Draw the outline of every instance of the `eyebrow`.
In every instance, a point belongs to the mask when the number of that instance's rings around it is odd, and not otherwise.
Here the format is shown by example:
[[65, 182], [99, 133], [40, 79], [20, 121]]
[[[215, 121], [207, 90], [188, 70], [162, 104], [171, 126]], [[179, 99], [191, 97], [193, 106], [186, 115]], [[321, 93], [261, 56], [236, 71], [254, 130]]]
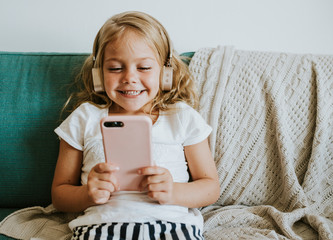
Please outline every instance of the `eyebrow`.
[[[150, 60], [157, 61], [155, 58], [151, 57], [141, 57], [143, 58], [138, 58], [134, 60], [139, 61], [148, 60], [146, 59]], [[122, 62], [122, 60], [120, 59], [111, 57], [111, 58], [106, 59], [105, 62], [114, 61]]]

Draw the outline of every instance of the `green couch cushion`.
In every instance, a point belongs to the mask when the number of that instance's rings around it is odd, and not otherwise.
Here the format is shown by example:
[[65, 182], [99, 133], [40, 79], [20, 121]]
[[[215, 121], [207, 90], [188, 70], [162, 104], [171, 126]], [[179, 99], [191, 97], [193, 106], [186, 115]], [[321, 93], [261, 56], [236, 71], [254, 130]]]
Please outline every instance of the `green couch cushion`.
[[0, 159], [0, 208], [19, 208], [37, 205], [44, 206], [52, 202], [50, 192], [54, 169], [58, 153], [58, 139], [53, 130], [59, 125], [60, 111], [68, 96], [67, 88], [73, 81], [88, 54], [81, 54], [13, 53], [0, 52]]

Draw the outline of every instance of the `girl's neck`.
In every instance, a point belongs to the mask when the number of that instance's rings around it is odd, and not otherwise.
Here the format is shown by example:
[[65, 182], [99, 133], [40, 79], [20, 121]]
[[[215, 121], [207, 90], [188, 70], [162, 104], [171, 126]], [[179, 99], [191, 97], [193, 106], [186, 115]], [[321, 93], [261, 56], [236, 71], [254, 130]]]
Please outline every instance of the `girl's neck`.
[[130, 112], [113, 105], [112, 107], [111, 105], [108, 111], [108, 115], [120, 114], [125, 115], [144, 115], [149, 117], [150, 118], [151, 118], [153, 124], [156, 122], [159, 116], [159, 110], [156, 110], [147, 112], [143, 110], [141, 110], [134, 112]]

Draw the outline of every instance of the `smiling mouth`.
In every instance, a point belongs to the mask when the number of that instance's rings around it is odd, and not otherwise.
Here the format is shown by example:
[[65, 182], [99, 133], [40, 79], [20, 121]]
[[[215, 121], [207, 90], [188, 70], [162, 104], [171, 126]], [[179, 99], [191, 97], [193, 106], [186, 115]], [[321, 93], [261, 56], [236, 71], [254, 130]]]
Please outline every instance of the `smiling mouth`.
[[118, 91], [121, 93], [125, 95], [136, 96], [140, 94], [140, 93], [144, 91], [140, 90], [136, 91], [130, 90], [132, 91]]

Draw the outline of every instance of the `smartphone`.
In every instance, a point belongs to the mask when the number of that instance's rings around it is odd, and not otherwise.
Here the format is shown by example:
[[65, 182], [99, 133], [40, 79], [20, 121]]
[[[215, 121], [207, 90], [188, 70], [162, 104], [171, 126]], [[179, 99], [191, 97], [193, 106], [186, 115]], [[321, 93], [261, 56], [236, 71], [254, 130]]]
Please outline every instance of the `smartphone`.
[[137, 173], [138, 169], [144, 167], [153, 166], [152, 152], [151, 147], [151, 134], [152, 122], [150, 118], [146, 116], [134, 115], [113, 115], [102, 118], [100, 123], [103, 141], [104, 150], [106, 161], [114, 164], [120, 168], [120, 170], [115, 172], [120, 187], [120, 191], [138, 191], [140, 182], [142, 181], [143, 177]]

